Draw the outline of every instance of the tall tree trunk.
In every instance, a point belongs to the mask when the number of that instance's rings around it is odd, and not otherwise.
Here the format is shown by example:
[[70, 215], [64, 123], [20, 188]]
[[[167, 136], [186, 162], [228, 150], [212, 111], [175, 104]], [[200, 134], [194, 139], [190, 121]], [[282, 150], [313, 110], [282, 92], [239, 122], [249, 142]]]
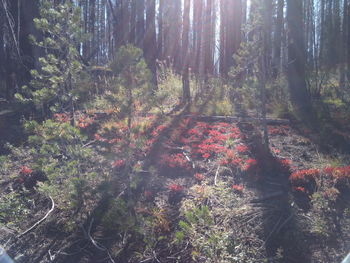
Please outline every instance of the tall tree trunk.
[[157, 51], [156, 28], [156, 23], [155, 19], [156, 11], [156, 4], [155, 0], [146, 0], [146, 30], [144, 42], [144, 50], [145, 58], [149, 67], [153, 74], [153, 82], [156, 86], [157, 84], [157, 74], [156, 65]]
[[120, 8], [121, 8], [120, 18], [121, 20], [121, 26], [120, 31], [119, 31], [122, 36], [121, 37], [121, 45], [126, 45], [130, 40], [130, 31], [131, 33], [130, 26], [130, 15], [129, 0], [120, 0], [121, 4]]
[[213, 61], [212, 44], [210, 43], [214, 42], [214, 40], [215, 36], [213, 30], [213, 14], [212, 16], [213, 8], [213, 0], [207, 0], [207, 2], [204, 21], [205, 21], [204, 28], [204, 48], [203, 46], [204, 52], [204, 67], [205, 75], [206, 77], [213, 74]]
[[[90, 4], [89, 9], [90, 13], [89, 20], [89, 32], [91, 36], [90, 45], [90, 52], [88, 53], [88, 57], [89, 57], [93, 54], [91, 53], [95, 53], [95, 49], [99, 47], [96, 46], [96, 34], [95, 30], [96, 16], [96, 0], [90, 0]], [[94, 55], [93, 57], [95, 57]]]
[[183, 96], [182, 100], [185, 103], [190, 101], [190, 91], [189, 70], [190, 53], [189, 44], [190, 20], [190, 14], [191, 0], [184, 0], [183, 20], [182, 43], [181, 47], [182, 49], [181, 53], [182, 53], [181, 65], [182, 74]]
[[349, 19], [350, 11], [350, 1], [348, 0], [347, 1], [348, 4], [347, 9], [347, 41], [345, 42], [347, 53], [347, 59], [346, 57], [347, 63], [347, 78], [350, 83], [350, 17]]
[[295, 110], [299, 115], [301, 117], [311, 117], [311, 101], [307, 89], [305, 77], [306, 77], [305, 68], [305, 58], [304, 35], [302, 30], [300, 30], [303, 26], [303, 17], [302, 0], [287, 0], [287, 13], [288, 35], [288, 59], [287, 74], [289, 90], [291, 95], [291, 101]]
[[343, 3], [343, 9], [342, 30], [341, 44], [340, 55], [340, 59], [341, 57], [340, 66], [340, 79], [339, 84], [340, 88], [342, 88], [347, 85], [346, 82], [347, 60], [348, 54], [348, 50], [346, 45], [347, 41], [347, 37], [348, 31], [347, 26], [348, 28], [348, 8], [347, 10], [348, 5], [348, 1], [344, 0]]
[[282, 37], [282, 33], [284, 26], [284, 17], [283, 13], [284, 5], [284, 0], [277, 0], [277, 10], [275, 27], [274, 38], [274, 42], [273, 47], [274, 45], [273, 54], [273, 70], [272, 74], [275, 79], [281, 71], [281, 59]]
[[190, 59], [189, 56], [190, 56], [189, 51], [190, 23], [190, 14], [191, 0], [184, 0], [183, 22], [182, 39], [181, 37], [182, 41], [181, 47], [182, 45], [182, 52], [181, 50], [182, 57], [181, 61], [182, 65], [182, 69], [186, 68], [189, 64]]
[[222, 76], [225, 76], [227, 71], [226, 60], [225, 58], [226, 54], [226, 25], [225, 21], [226, 13], [226, 1], [228, 0], [221, 0], [220, 3], [220, 40], [219, 59], [219, 71]]
[[159, 0], [158, 19], [158, 54], [157, 58], [160, 60], [163, 60], [164, 58], [164, 19], [164, 1], [166, 0]]
[[191, 66], [196, 74], [199, 74], [200, 68], [200, 56], [202, 41], [202, 37], [203, 29], [202, 31], [203, 24], [202, 20], [203, 16], [202, 17], [203, 5], [203, 1], [199, 0], [194, 0], [193, 5], [193, 56], [194, 54], [193, 61], [192, 66]]
[[145, 0], [137, 0], [137, 6], [136, 11], [137, 15], [136, 26], [136, 45], [141, 48], [143, 47], [143, 43], [145, 36], [145, 17], [144, 19], [145, 13]]
[[223, 21], [225, 24], [225, 59], [226, 59], [224, 71], [224, 75], [227, 75], [231, 67], [234, 63], [233, 56], [238, 49], [240, 45], [241, 40], [242, 20], [242, 0], [229, 0], [224, 8], [224, 17]]
[[169, 34], [167, 39], [166, 48], [168, 48], [168, 55], [175, 69], [179, 72], [181, 67], [180, 62], [181, 56], [179, 56], [179, 52], [181, 51], [180, 47], [181, 47], [180, 43], [181, 39], [181, 5], [182, 1], [180, 0], [167, 0], [171, 2], [168, 3], [169, 7], [168, 14], [169, 14], [168, 19], [169, 30]]
[[138, 4], [139, 3], [137, 2], [141, 0], [130, 0], [130, 35], [129, 42], [134, 45], [136, 46], [137, 45], [136, 40], [136, 19], [137, 21], [136, 13], [136, 9]]
[[33, 20], [34, 18], [39, 16], [39, 9], [38, 2], [34, 0], [19, 0], [15, 1], [1, 1], [0, 4], [1, 23], [0, 30], [1, 35], [0, 46], [0, 90], [4, 85], [5, 97], [10, 100], [12, 99], [14, 94], [19, 91], [19, 87], [28, 83], [31, 77], [30, 70], [38, 67], [38, 59], [41, 55], [39, 48], [32, 45], [29, 39], [29, 34], [39, 38], [39, 33], [36, 29]]

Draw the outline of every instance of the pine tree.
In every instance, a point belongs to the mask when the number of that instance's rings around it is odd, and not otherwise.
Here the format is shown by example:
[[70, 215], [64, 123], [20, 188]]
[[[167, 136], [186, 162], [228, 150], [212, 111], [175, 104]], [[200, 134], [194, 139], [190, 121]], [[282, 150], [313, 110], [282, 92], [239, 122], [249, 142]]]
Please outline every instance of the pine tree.
[[52, 3], [48, 0], [41, 0], [40, 13], [41, 17], [34, 19], [35, 25], [45, 36], [43, 40], [39, 40], [32, 36], [32, 40], [36, 45], [45, 48], [46, 56], [39, 58], [40, 70], [31, 70], [32, 80], [29, 87], [23, 86], [23, 92], [30, 98], [25, 98], [21, 95], [17, 93], [17, 98], [23, 101], [30, 100], [47, 114], [47, 110], [55, 112], [71, 111], [73, 113], [78, 96], [75, 89], [75, 85], [79, 80], [80, 73], [82, 69], [82, 64], [80, 60], [80, 55], [77, 49], [83, 35], [81, 29], [80, 10], [76, 8], [70, 3], [60, 4], [54, 9], [50, 8]]

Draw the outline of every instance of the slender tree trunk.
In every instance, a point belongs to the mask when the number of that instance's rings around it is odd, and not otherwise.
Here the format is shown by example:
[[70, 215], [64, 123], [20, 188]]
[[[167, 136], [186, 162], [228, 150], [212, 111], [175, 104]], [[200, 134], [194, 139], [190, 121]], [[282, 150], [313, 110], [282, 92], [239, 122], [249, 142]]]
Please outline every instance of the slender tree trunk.
[[182, 49], [181, 53], [182, 53], [181, 65], [182, 74], [183, 96], [182, 100], [185, 103], [190, 101], [190, 91], [189, 70], [190, 53], [189, 44], [190, 20], [190, 14], [191, 0], [184, 0], [183, 20], [182, 43], [181, 47]]
[[153, 82], [156, 87], [157, 85], [157, 70], [156, 65], [157, 51], [156, 28], [155, 13], [156, 15], [156, 5], [155, 0], [146, 0], [146, 30], [144, 42], [144, 50], [145, 58], [149, 67], [152, 72], [153, 76]]
[[202, 41], [202, 28], [203, 24], [202, 19], [203, 2], [200, 0], [194, 0], [193, 7], [193, 34], [194, 32], [193, 40], [193, 49], [194, 47], [193, 53], [194, 57], [193, 58], [192, 68], [195, 73], [199, 75], [200, 67], [200, 56]]
[[181, 61], [182, 65], [182, 69], [185, 69], [188, 64], [190, 59], [189, 56], [190, 56], [189, 51], [189, 47], [190, 19], [190, 14], [191, 0], [184, 0], [183, 22], [182, 39], [182, 45], [181, 43], [182, 49], [181, 53], [182, 57]]
[[215, 34], [214, 36], [213, 25], [213, 18], [212, 14], [213, 10], [213, 1], [211, 0], [207, 0], [207, 2], [204, 22], [205, 20], [204, 29], [204, 60], [204, 69], [205, 73], [204, 73], [206, 77], [213, 74], [213, 61], [212, 44], [210, 43], [214, 42]]
[[164, 1], [166, 0], [159, 0], [158, 20], [158, 54], [157, 58], [160, 60], [163, 60], [164, 58], [164, 41], [163, 43], [164, 37], [164, 18], [163, 20], [164, 14]]
[[347, 35], [348, 17], [348, 9], [347, 11], [348, 1], [344, 0], [343, 5], [343, 11], [342, 30], [342, 37], [340, 55], [341, 60], [340, 63], [340, 77], [339, 84], [340, 88], [342, 88], [346, 86], [346, 78], [348, 50], [346, 46], [347, 40]]
[[[349, 81], [350, 82], [350, 20], [349, 16], [350, 14], [350, 1], [348, 0], [347, 1], [348, 4], [347, 9], [347, 41], [345, 42], [347, 53], [347, 58], [346, 56], [347, 64], [347, 77], [348, 83]], [[350, 83], [349, 86], [350, 88]]]
[[121, 26], [120, 31], [119, 31], [122, 36], [121, 37], [121, 45], [126, 45], [130, 40], [130, 31], [131, 33], [130, 26], [130, 15], [129, 0], [120, 0], [121, 4], [121, 12], [120, 16], [121, 22]]
[[225, 20], [226, 14], [225, 16], [226, 6], [226, 0], [221, 0], [220, 3], [220, 45], [219, 64], [219, 71], [221, 75], [221, 76], [225, 76], [227, 71], [226, 68], [227, 68], [226, 63], [226, 58], [225, 60], [226, 52], [226, 25]]
[[129, 42], [134, 45], [136, 46], [137, 45], [136, 40], [136, 19], [137, 21], [136, 13], [136, 9], [138, 4], [139, 3], [137, 2], [141, 0], [131, 0], [130, 3], [130, 34]]
[[277, 0], [277, 10], [275, 28], [274, 36], [274, 40], [273, 47], [274, 45], [273, 54], [273, 61], [272, 74], [273, 78], [277, 78], [278, 74], [281, 73], [281, 57], [282, 39], [283, 23], [284, 19], [283, 14], [284, 4], [284, 0]]
[[145, 17], [144, 19], [145, 13], [145, 0], [137, 0], [137, 13], [136, 32], [136, 45], [141, 48], [143, 47], [143, 43], [145, 36]]

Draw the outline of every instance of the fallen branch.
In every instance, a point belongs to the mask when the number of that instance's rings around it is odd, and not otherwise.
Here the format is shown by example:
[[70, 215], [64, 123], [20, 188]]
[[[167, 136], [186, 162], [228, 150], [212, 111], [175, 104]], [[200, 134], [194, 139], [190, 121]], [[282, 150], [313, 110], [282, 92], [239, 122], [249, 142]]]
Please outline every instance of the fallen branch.
[[46, 214], [43, 218], [38, 221], [31, 227], [25, 231], [18, 235], [17, 234], [17, 238], [19, 238], [23, 236], [28, 233], [34, 229], [44, 221], [48, 218], [48, 217], [53, 211], [55, 207], [55, 203], [51, 196], [48, 197], [51, 199], [51, 208]]
[[[248, 123], [253, 122], [260, 122], [265, 120], [263, 118], [247, 117], [226, 116], [198, 116], [188, 115], [185, 117], [190, 117], [200, 121], [213, 122], [217, 121], [232, 122]], [[282, 119], [266, 118], [266, 123], [269, 125], [286, 125], [290, 124], [290, 121], [286, 119]]]

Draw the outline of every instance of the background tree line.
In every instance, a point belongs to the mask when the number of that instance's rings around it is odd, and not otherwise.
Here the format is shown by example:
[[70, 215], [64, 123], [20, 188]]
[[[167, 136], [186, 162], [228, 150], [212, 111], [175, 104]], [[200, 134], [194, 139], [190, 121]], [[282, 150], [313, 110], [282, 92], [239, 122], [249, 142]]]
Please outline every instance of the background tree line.
[[[255, 10], [266, 7], [264, 23], [265, 37], [266, 78], [272, 80], [285, 73], [289, 76], [292, 99], [303, 101], [308, 87], [314, 84], [314, 94], [321, 89], [327, 72], [337, 73], [342, 89], [349, 86], [350, 48], [350, 4], [348, 0], [272, 0], [258, 1], [236, 0], [77, 0], [53, 0], [53, 4], [71, 2], [80, 8], [83, 31], [87, 36], [77, 47], [84, 65], [104, 65], [111, 60], [116, 52], [121, 46], [130, 43], [142, 49], [148, 65], [155, 76], [159, 63], [171, 64], [177, 72], [185, 74], [189, 69], [198, 77], [204, 80], [211, 76], [219, 76], [227, 78], [231, 67], [238, 65], [234, 58], [241, 44], [251, 40], [256, 32], [247, 26], [247, 21], [254, 20]], [[35, 29], [33, 19], [39, 15], [38, 0], [1, 0], [0, 11], [1, 26], [0, 51], [0, 86], [7, 99], [11, 98], [18, 88], [30, 79], [29, 70], [38, 67], [37, 58], [43, 55], [44, 51], [30, 42], [28, 36], [30, 34], [40, 38], [42, 33]], [[313, 77], [314, 82], [307, 81], [306, 77]]]

